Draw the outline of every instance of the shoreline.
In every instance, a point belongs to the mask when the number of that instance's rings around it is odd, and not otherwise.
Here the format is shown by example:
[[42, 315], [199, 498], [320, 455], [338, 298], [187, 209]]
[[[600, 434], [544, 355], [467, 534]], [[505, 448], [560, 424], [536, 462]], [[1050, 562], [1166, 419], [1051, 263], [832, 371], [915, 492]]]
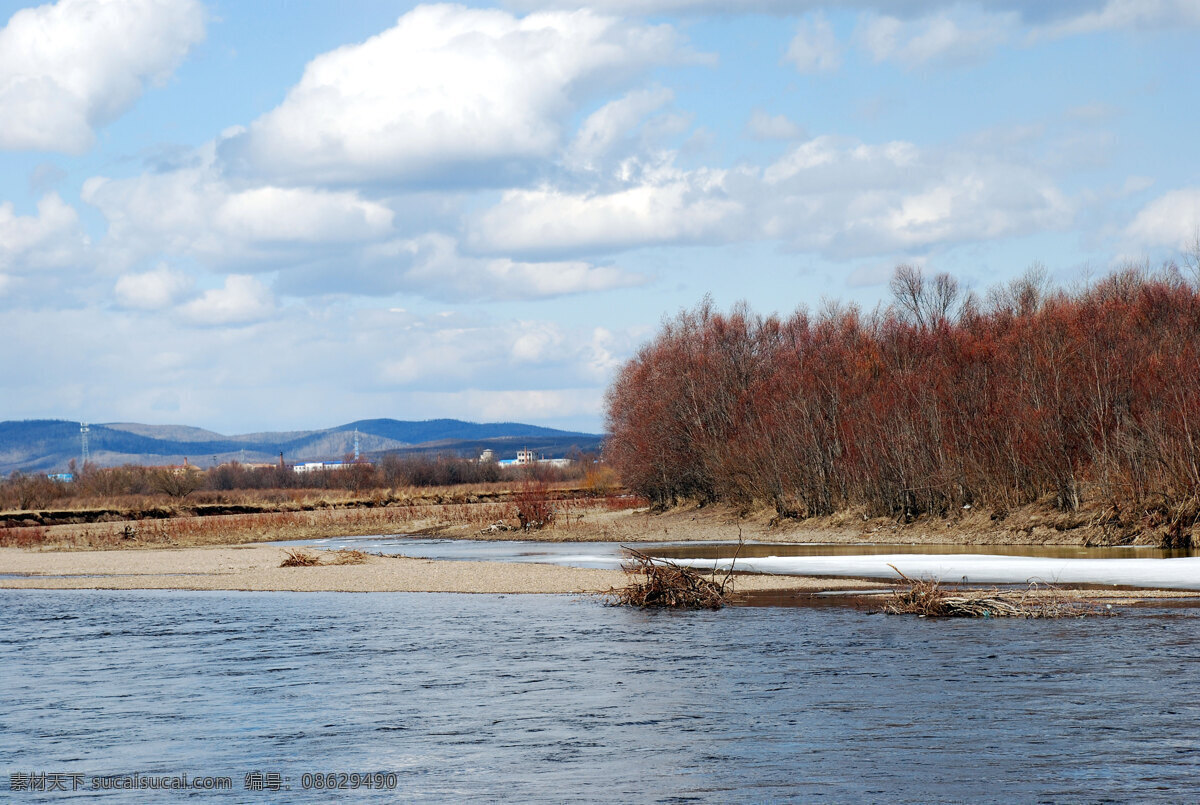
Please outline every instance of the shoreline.
[[[336, 564], [336, 551], [310, 550], [329, 563], [310, 567], [279, 567], [289, 549], [273, 545], [246, 545], [148, 549], [137, 551], [35, 551], [0, 547], [0, 589], [239, 591], [276, 592], [413, 592], [422, 593], [599, 595], [628, 583], [630, 577], [622, 570], [576, 568], [540, 563], [419, 559], [396, 556], [367, 555], [362, 564]], [[879, 579], [809, 576], [734, 574], [733, 591], [745, 595], [744, 605], [755, 606], [769, 600], [773, 605], [859, 605], [867, 592], [894, 588], [898, 582]], [[1072, 600], [1119, 604], [1171, 603], [1194, 606], [1200, 605], [1197, 591], [1129, 588], [1124, 586], [1064, 585], [1060, 590]]]
[[[369, 555], [361, 565], [324, 564], [313, 567], [279, 567], [288, 550], [277, 546], [246, 545], [238, 546], [130, 551], [56, 552], [0, 548], [0, 589], [158, 589], [323, 592], [430, 592], [524, 594], [596, 594], [627, 583], [627, 575], [621, 570], [574, 568], [551, 564], [420, 559]], [[880, 588], [879, 581], [740, 575], [734, 585], [741, 591], [813, 592]], [[312, 550], [320, 556], [333, 557], [333, 551]]]

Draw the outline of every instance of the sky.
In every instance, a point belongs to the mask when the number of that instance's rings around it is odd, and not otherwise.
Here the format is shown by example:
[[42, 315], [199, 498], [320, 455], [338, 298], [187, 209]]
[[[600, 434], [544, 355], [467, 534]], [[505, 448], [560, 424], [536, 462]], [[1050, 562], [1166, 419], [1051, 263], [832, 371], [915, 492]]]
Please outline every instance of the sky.
[[595, 0], [508, 0], [497, 5], [421, 5], [373, 0], [293, 3], [235, 0], [63, 0], [47, 5], [0, 4], [0, 417], [195, 425], [226, 433], [327, 427], [362, 418], [518, 421], [591, 432], [603, 430], [603, 393], [616, 372], [668, 317], [710, 295], [718, 309], [746, 300], [756, 312], [786, 314], [835, 300], [871, 309], [886, 300], [893, 268], [907, 262], [981, 291], [1041, 263], [1064, 286], [1089, 281], [1131, 261], [1156, 266], [1179, 255], [1200, 233], [1200, 0], [873, 0]]

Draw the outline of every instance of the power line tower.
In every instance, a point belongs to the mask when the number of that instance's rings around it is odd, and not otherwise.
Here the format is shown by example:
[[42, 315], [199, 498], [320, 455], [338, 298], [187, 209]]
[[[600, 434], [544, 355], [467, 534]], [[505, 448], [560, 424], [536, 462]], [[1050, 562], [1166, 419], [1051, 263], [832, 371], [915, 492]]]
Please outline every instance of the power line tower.
[[354, 432], [353, 449], [354, 462], [357, 463], [360, 459], [360, 442], [359, 433], [356, 427]]
[[85, 422], [80, 422], [82, 464], [81, 469], [86, 467], [90, 460], [89, 443], [89, 425]]

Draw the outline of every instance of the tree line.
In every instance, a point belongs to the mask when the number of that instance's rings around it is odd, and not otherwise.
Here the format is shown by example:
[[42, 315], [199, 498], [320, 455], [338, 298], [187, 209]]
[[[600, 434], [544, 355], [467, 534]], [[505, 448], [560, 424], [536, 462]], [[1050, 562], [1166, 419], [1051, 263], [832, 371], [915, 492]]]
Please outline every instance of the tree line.
[[453, 455], [387, 454], [375, 463], [352, 463], [348, 466], [297, 473], [289, 466], [248, 466], [233, 462], [206, 470], [132, 465], [104, 468], [88, 465], [69, 482], [54, 481], [46, 475], [16, 472], [0, 482], [0, 509], [23, 510], [48, 506], [51, 502], [78, 499], [111, 499], [134, 495], [164, 495], [180, 499], [201, 491], [214, 492], [266, 490], [338, 490], [359, 493], [370, 490], [526, 481], [557, 482], [581, 479], [596, 457], [573, 449], [568, 456], [574, 462], [565, 468], [540, 464], [503, 468], [493, 461], [482, 462]]
[[1155, 272], [1131, 267], [1074, 291], [1052, 287], [1043, 268], [980, 295], [965, 293], [949, 274], [928, 279], [917, 269], [901, 266], [892, 281], [893, 302], [870, 313], [833, 303], [814, 313], [801, 309], [786, 318], [756, 315], [744, 303], [723, 314], [707, 300], [673, 318], [623, 367], [607, 395], [608, 457], [630, 488], [663, 506], [684, 499], [772, 504], [781, 516], [810, 517], [853, 506], [906, 520], [984, 503], [998, 510], [1049, 498], [1065, 512], [1099, 502], [1116, 518], [1142, 517], [1150, 512], [1176, 530], [1196, 524], [1200, 503], [1200, 291], [1173, 266]]

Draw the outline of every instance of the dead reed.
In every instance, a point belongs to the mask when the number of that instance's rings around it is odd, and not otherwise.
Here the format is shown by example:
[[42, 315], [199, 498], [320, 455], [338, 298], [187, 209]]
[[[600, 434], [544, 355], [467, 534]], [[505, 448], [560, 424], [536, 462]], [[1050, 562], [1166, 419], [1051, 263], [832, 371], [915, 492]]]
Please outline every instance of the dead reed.
[[1089, 603], [1069, 600], [1062, 591], [1051, 586], [1030, 583], [1026, 589], [1007, 594], [996, 589], [986, 590], [961, 590], [957, 587], [949, 589], [942, 587], [939, 580], [924, 580], [910, 578], [889, 564], [909, 586], [894, 592], [882, 608], [882, 612], [889, 614], [913, 614], [923, 617], [1005, 617], [1035, 619], [1066, 618], [1116, 614], [1109, 608], [1104, 609]]
[[[642, 608], [701, 609], [719, 609], [730, 602], [732, 594], [729, 585], [732, 568], [719, 583], [714, 574], [709, 579], [690, 569], [666, 560], [653, 558], [625, 546], [627, 557], [621, 568], [633, 578], [625, 587], [611, 589], [604, 595], [612, 606], [632, 606]], [[639, 581], [638, 577], [644, 577], [645, 581]]]

